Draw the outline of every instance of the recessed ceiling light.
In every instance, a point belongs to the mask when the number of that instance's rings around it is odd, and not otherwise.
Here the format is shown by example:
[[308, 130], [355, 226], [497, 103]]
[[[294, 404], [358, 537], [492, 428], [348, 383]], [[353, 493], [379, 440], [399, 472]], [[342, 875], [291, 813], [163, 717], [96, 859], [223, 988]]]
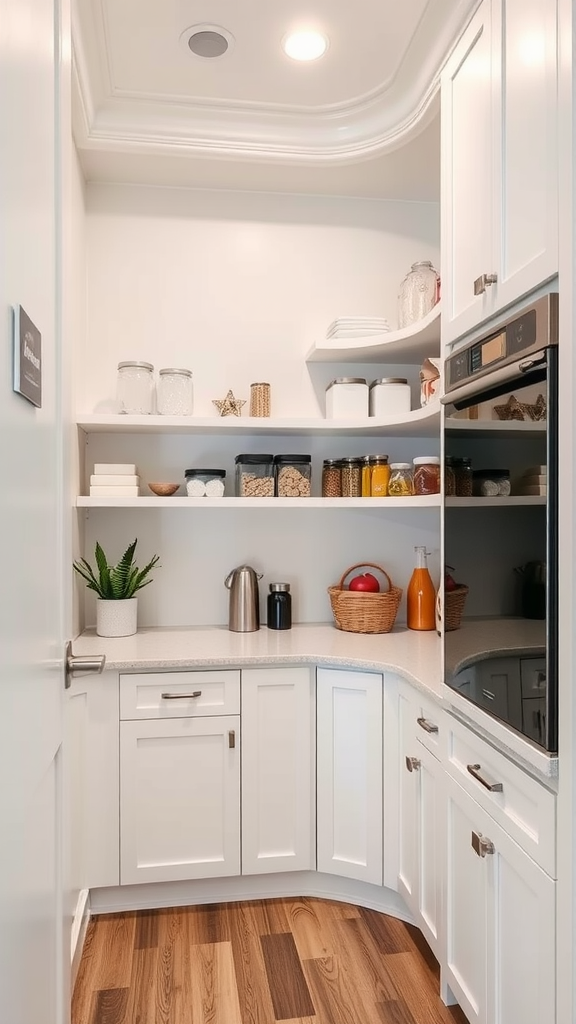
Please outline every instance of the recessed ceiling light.
[[323, 56], [327, 49], [328, 45], [328, 38], [321, 33], [316, 31], [300, 31], [288, 35], [284, 38], [282, 43], [285, 53], [294, 60], [303, 61], [313, 61]]
[[180, 35], [180, 42], [190, 54], [203, 60], [214, 60], [222, 58], [233, 48], [234, 38], [231, 33], [219, 26], [204, 24], [198, 24], [188, 28]]

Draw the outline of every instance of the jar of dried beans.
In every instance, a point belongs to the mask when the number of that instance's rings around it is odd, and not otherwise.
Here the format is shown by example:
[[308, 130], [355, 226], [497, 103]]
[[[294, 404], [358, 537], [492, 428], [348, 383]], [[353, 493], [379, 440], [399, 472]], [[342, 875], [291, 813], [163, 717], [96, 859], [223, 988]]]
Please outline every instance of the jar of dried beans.
[[322, 497], [340, 497], [342, 493], [341, 486], [341, 464], [340, 460], [332, 459], [327, 459], [323, 461], [322, 476]]
[[414, 494], [421, 496], [431, 495], [440, 493], [440, 458], [433, 456], [424, 456], [414, 458], [413, 462], [414, 468], [413, 478]]
[[341, 475], [342, 497], [361, 497], [362, 493], [362, 459], [346, 457], [341, 460]]

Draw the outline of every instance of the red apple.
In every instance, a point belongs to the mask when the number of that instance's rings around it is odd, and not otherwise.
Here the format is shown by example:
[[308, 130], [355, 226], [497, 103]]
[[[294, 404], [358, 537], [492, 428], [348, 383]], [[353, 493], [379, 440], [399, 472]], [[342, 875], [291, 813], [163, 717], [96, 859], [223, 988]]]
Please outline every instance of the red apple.
[[367, 572], [354, 577], [350, 582], [348, 590], [362, 592], [380, 592], [380, 586], [376, 577], [372, 573]]
[[454, 579], [450, 574], [446, 574], [444, 583], [446, 591], [452, 591], [457, 589], [458, 585]]

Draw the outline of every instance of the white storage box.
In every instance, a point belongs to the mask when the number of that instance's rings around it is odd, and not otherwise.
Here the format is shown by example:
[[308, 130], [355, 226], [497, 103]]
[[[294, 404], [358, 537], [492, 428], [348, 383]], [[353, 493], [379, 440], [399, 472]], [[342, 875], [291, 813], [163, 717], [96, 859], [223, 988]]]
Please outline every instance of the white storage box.
[[337, 378], [328, 385], [326, 391], [326, 418], [337, 419], [364, 419], [368, 417], [368, 384], [364, 378]]
[[369, 416], [384, 419], [400, 418], [411, 412], [411, 394], [410, 387], [405, 378], [394, 378], [390, 377], [377, 379], [372, 382], [369, 389]]

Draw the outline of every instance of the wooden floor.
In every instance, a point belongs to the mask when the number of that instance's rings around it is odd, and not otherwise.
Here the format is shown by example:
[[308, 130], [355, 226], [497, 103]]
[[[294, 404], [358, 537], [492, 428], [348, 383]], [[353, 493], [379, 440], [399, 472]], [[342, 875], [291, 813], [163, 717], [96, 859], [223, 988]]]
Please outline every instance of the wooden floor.
[[75, 986], [71, 1024], [276, 1024], [414, 1024], [467, 1024], [459, 1007], [445, 1008], [438, 996], [438, 966], [417, 930], [390, 917], [346, 904], [307, 898], [298, 898], [99, 916], [91, 920]]

